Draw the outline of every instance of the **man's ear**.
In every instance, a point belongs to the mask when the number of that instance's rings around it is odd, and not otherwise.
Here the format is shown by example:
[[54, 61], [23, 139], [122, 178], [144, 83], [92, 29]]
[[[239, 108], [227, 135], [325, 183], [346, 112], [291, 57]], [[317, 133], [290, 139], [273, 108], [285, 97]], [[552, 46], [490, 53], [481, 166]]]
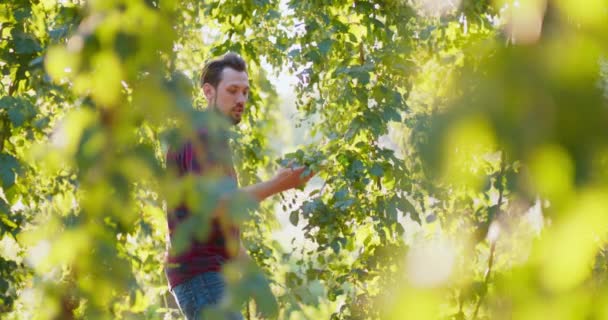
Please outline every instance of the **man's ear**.
[[214, 99], [216, 92], [215, 88], [209, 83], [205, 83], [202, 88], [206, 99], [210, 104]]

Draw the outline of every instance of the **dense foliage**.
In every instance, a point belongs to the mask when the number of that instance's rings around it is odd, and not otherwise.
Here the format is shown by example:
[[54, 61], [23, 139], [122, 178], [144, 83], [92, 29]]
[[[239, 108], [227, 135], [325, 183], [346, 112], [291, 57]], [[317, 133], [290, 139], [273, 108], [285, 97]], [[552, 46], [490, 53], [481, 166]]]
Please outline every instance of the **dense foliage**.
[[[2, 319], [56, 319], [85, 318], [172, 319], [180, 317], [167, 286], [162, 267], [167, 229], [164, 211], [184, 196], [197, 208], [213, 205], [225, 186], [210, 178], [177, 180], [165, 170], [164, 157], [168, 145], [193, 134], [198, 124], [209, 119], [197, 83], [204, 60], [233, 50], [248, 60], [252, 91], [245, 120], [231, 136], [241, 186], [267, 178], [279, 166], [296, 160], [318, 174], [308, 189], [286, 193], [252, 210], [244, 210], [245, 203], [237, 201], [231, 217], [243, 224], [243, 240], [254, 263], [238, 260], [224, 268], [232, 299], [220, 308], [240, 308], [248, 318], [313, 319], [467, 319], [608, 318], [606, 230], [608, 199], [608, 4], [604, 0], [448, 1], [292, 1], [10, 0], [0, 3], [0, 312]], [[297, 123], [283, 117], [269, 72], [296, 74]], [[296, 125], [310, 139], [287, 154], [277, 154], [270, 144]], [[301, 231], [302, 240], [286, 243], [276, 240], [277, 210]], [[202, 213], [186, 235], [205, 236], [208, 216]]]

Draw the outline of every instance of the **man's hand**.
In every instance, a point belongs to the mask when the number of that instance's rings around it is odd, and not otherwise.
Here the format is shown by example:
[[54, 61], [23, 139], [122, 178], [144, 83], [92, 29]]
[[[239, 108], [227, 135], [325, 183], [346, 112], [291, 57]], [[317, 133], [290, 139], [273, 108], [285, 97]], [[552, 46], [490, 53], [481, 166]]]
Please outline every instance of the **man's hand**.
[[314, 175], [313, 171], [306, 175], [303, 175], [307, 169], [304, 165], [299, 167], [293, 167], [281, 168], [277, 173], [271, 180], [279, 192], [285, 191], [289, 189], [301, 187], [305, 185]]
[[279, 169], [276, 175], [272, 179], [245, 187], [242, 189], [254, 199], [258, 201], [262, 201], [268, 197], [286, 190], [303, 186], [315, 175], [312, 173], [302, 176], [308, 168], [303, 166], [293, 167], [288, 166], [288, 167]]

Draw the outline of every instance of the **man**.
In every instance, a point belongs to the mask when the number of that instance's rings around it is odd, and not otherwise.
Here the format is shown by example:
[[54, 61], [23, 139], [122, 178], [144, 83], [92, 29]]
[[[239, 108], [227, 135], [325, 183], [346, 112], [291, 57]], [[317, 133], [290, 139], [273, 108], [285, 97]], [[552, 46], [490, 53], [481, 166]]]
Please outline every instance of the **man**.
[[[166, 273], [173, 293], [180, 308], [188, 320], [193, 319], [201, 319], [203, 309], [219, 303], [224, 294], [225, 282], [221, 273], [222, 265], [238, 254], [231, 244], [239, 244], [239, 227], [231, 223], [225, 205], [236, 192], [223, 195], [213, 208], [206, 208], [211, 217], [210, 230], [205, 239], [199, 239], [191, 233], [193, 223], [195, 228], [203, 228], [208, 226], [198, 226], [195, 222], [204, 223], [210, 220], [196, 219], [197, 210], [190, 208], [186, 199], [176, 208], [168, 210], [168, 219], [170, 238], [170, 244], [174, 247], [180, 246], [179, 250], [170, 249], [168, 253]], [[236, 185], [236, 177], [228, 145], [228, 140], [221, 130], [211, 130], [216, 121], [207, 121], [199, 130], [196, 137], [175, 150], [170, 149], [167, 155], [167, 167], [174, 170], [180, 177], [188, 177], [201, 180], [211, 175], [217, 183], [232, 182], [225, 185]], [[249, 92], [248, 74], [244, 60], [236, 54], [228, 53], [222, 57], [209, 62], [204, 67], [201, 78], [202, 89], [208, 104], [209, 116], [218, 114], [235, 126], [239, 123], [245, 110]], [[292, 188], [303, 186], [312, 176], [302, 177], [305, 167], [280, 169], [272, 179], [240, 189], [240, 194], [244, 193], [256, 201], [262, 201], [270, 196]], [[230, 314], [231, 319], [242, 319], [242, 314]], [[207, 206], [214, 201], [207, 201]]]

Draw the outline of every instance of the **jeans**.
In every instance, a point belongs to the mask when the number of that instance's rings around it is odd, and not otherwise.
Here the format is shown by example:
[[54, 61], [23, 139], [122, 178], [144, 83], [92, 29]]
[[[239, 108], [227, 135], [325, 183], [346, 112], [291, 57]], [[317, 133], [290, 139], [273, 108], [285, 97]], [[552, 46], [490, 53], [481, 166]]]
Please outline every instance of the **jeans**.
[[[225, 282], [220, 272], [207, 272], [198, 275], [173, 288], [172, 292], [181, 310], [185, 315], [187, 320], [207, 320], [203, 318], [203, 311], [207, 308], [217, 306], [224, 296], [225, 286]], [[225, 312], [223, 319], [232, 320], [244, 320], [242, 314], [234, 312]]]

